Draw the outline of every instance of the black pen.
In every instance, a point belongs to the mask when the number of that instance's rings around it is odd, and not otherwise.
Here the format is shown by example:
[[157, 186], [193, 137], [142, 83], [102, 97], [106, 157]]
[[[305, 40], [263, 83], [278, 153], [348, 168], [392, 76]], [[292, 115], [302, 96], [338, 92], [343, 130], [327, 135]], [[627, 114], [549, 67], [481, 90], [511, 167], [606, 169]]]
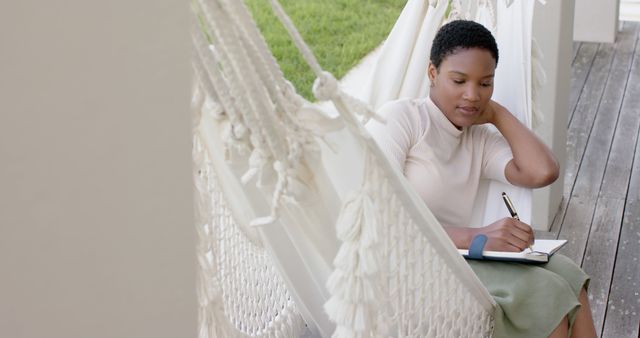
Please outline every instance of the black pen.
[[502, 197], [505, 204], [512, 218], [514, 218], [518, 220], [520, 220], [518, 215], [510, 199], [506, 193], [504, 192], [502, 192]]
[[[515, 220], [520, 220], [520, 219], [510, 199], [506, 193], [502, 191], [502, 197], [505, 204], [512, 218], [517, 219]], [[533, 250], [532, 245], [530, 243], [529, 248], [532, 252]]]

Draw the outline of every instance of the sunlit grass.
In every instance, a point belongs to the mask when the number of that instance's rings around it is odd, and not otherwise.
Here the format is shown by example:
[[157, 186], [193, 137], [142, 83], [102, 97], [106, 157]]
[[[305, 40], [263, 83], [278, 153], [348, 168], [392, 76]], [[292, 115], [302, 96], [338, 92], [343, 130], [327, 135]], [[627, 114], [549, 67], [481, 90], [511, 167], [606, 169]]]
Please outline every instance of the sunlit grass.
[[[407, 0], [379, 0], [375, 1], [359, 0], [280, 0], [281, 4], [296, 26], [302, 36], [315, 54], [322, 68], [332, 73], [336, 78], [340, 78], [385, 39], [405, 4]], [[245, 0], [287, 79], [291, 81], [299, 92], [308, 99], [313, 100], [311, 89], [315, 76], [291, 41], [287, 33], [273, 13], [267, 0]]]

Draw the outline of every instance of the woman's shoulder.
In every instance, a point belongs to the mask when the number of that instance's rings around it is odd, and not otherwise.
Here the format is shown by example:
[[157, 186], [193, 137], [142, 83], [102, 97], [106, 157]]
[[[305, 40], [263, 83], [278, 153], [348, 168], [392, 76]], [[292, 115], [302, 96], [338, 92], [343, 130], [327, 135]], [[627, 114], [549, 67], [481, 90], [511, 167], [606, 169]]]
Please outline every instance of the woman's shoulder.
[[402, 98], [387, 102], [378, 109], [377, 113], [388, 121], [397, 121], [410, 127], [419, 127], [423, 132], [428, 124], [429, 116], [425, 106], [425, 100], [423, 99]]
[[413, 109], [417, 109], [423, 104], [425, 99], [421, 98], [400, 98], [394, 100], [388, 101], [381, 105], [378, 109], [378, 111], [388, 111], [386, 110], [404, 111]]

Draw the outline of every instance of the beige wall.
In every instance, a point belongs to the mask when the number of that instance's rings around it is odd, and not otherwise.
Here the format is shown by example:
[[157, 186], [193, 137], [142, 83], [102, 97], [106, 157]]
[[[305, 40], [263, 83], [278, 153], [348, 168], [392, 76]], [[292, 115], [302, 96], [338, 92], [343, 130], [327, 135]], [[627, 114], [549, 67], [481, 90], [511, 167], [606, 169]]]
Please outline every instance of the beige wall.
[[90, 337], [196, 337], [195, 265], [190, 156], [188, 1], [77, 0], [51, 1], [20, 0], [1, 2], [0, 11], [0, 337], [86, 338]]
[[533, 26], [533, 35], [541, 49], [544, 56], [542, 63], [546, 73], [546, 83], [541, 89], [540, 107], [544, 114], [544, 122], [535, 132], [550, 146], [560, 163], [561, 169], [560, 178], [551, 186], [534, 190], [533, 201], [532, 223], [535, 228], [543, 230], [548, 230], [559, 207], [563, 196], [564, 174], [566, 159], [566, 133], [569, 104], [572, 45], [574, 0], [564, 0], [560, 1], [547, 1], [546, 6], [536, 2], [535, 7]]
[[574, 30], [573, 38], [577, 41], [613, 43], [615, 40], [618, 27], [619, 7], [619, 0], [575, 0], [575, 7]]

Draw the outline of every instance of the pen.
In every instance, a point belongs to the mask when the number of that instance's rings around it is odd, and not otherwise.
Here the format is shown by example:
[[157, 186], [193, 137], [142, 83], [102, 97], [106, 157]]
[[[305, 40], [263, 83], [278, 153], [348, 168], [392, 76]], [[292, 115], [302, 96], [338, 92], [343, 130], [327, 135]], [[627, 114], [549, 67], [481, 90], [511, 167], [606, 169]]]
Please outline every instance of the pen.
[[[512, 203], [512, 202], [508, 196], [505, 192], [502, 192], [502, 197], [505, 204], [512, 218], [517, 219], [515, 220], [520, 220], [520, 219]], [[529, 245], [529, 249], [533, 252], [532, 246], [533, 245]]]

